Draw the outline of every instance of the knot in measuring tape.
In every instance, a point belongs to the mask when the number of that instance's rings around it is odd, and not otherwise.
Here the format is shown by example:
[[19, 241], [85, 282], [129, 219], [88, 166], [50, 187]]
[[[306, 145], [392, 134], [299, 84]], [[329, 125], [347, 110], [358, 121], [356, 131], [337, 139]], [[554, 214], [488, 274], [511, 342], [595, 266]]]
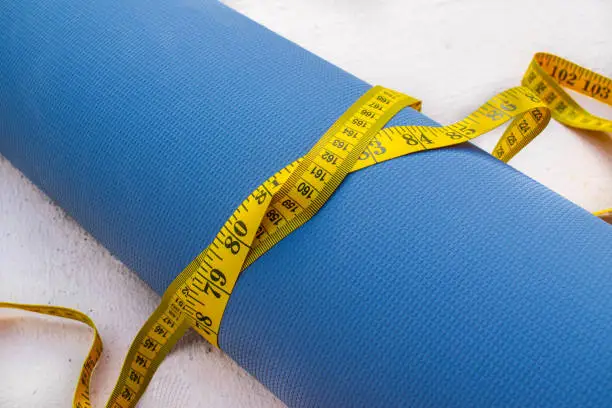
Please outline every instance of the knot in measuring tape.
[[[261, 184], [240, 204], [208, 246], [190, 262], [167, 289], [158, 307], [138, 333], [127, 355], [118, 380], [106, 406], [116, 408], [133, 407], [142, 395], [160, 363], [187, 329], [192, 328], [218, 348], [218, 337], [227, 304], [241, 272], [285, 237], [312, 218], [327, 201], [349, 173], [392, 159], [422, 151], [452, 146], [474, 139], [506, 123], [511, 121], [492, 153], [502, 161], [508, 161], [540, 133], [552, 117], [565, 125], [589, 130], [612, 131], [612, 122], [592, 115], [578, 105], [561, 87], [569, 88], [610, 105], [611, 80], [556, 56], [540, 53], [535, 56], [523, 79], [523, 85], [498, 94], [465, 118], [451, 125], [441, 127], [409, 126], [383, 127], [395, 114], [407, 107], [420, 110], [421, 102], [404, 94], [378, 86], [368, 91], [339, 118], [306, 155], [285, 167]], [[90, 407], [89, 386], [92, 371], [102, 352], [102, 343], [93, 322], [81, 312], [59, 307], [0, 303], [0, 307], [11, 307], [78, 320], [91, 326], [95, 333], [95, 340], [84, 366], [74, 399], [74, 406], [79, 408]], [[602, 217], [611, 217], [611, 209], [598, 213]]]

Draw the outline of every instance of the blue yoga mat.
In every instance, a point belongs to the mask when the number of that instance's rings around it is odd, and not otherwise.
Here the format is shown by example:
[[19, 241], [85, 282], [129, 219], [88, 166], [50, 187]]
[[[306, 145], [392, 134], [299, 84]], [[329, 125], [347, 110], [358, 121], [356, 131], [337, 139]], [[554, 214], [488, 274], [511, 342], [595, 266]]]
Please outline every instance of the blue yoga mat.
[[[612, 227], [472, 145], [404, 157], [352, 174], [315, 218], [275, 247], [244, 272], [230, 301], [220, 334], [220, 347], [291, 407], [500, 406], [610, 406], [612, 399]], [[232, 211], [259, 183], [303, 153], [370, 86], [213, 0], [142, 1], [19, 0], [0, 3], [0, 151], [106, 247], [161, 294], [177, 274], [209, 242]], [[435, 124], [409, 108], [395, 118], [393, 124]]]

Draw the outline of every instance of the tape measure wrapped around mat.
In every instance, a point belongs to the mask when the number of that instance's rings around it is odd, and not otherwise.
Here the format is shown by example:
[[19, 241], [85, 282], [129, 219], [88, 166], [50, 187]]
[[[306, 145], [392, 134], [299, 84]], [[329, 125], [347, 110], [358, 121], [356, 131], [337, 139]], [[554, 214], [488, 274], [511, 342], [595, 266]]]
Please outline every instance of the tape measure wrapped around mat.
[[[612, 381], [612, 268], [611, 227], [475, 147], [464, 145], [392, 160], [351, 174], [316, 217], [270, 250], [242, 274], [224, 314], [219, 346], [291, 406], [522, 405], [606, 405]], [[263, 180], [304, 153], [369, 86], [215, 1], [90, 3], [62, 0], [51, 5], [39, 0], [0, 5], [0, 151], [110, 250], [160, 293], [210, 241], [235, 207]], [[431, 125], [435, 123], [413, 110], [405, 109], [390, 124]]]

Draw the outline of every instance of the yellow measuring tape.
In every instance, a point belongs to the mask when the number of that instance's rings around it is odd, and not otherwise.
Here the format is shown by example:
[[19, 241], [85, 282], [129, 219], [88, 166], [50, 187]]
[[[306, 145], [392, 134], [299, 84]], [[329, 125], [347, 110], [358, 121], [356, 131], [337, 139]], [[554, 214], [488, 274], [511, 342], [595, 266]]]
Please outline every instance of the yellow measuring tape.
[[[211, 343], [218, 347], [218, 336], [226, 306], [241, 272], [273, 246], [316, 214], [343, 181], [347, 174], [384, 161], [417, 152], [456, 145], [478, 137], [512, 120], [492, 153], [502, 161], [508, 161], [543, 130], [551, 118], [571, 127], [608, 132], [612, 131], [612, 121], [592, 115], [578, 105], [562, 88], [569, 88], [612, 106], [612, 80], [556, 56], [539, 52], [534, 58], [523, 79], [523, 86], [510, 89], [497, 95], [461, 121], [445, 127], [411, 126], [383, 127], [397, 112], [409, 106], [420, 111], [420, 101], [400, 93], [378, 86], [367, 92], [346, 111], [305, 156], [290, 164], [268, 179], [248, 196], [225, 223], [210, 245], [187, 266], [167, 289], [158, 307], [138, 333], [127, 355], [118, 380], [106, 406], [114, 408], [133, 408], [143, 393], [160, 363], [187, 329], [193, 328]], [[82, 321], [94, 329], [94, 342], [84, 364], [74, 397], [74, 408], [90, 407], [89, 388], [92, 372], [102, 352], [102, 342], [93, 321], [78, 311], [59, 307], [0, 303], [0, 307], [9, 307]], [[595, 214], [605, 218], [612, 218], [611, 209]]]

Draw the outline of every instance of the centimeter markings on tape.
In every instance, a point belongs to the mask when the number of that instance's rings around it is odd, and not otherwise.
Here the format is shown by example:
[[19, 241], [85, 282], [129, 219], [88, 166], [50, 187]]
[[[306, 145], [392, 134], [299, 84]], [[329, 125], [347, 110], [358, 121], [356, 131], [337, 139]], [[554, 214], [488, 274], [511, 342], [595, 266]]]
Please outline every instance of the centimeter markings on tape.
[[[611, 105], [612, 80], [555, 56], [539, 52], [534, 58], [523, 79], [523, 86], [510, 89], [497, 95], [464, 119], [452, 125], [441, 127], [411, 126], [383, 127], [398, 111], [408, 106], [420, 110], [420, 101], [383, 87], [375, 87], [365, 94], [334, 124], [306, 155], [279, 171], [251, 193], [226, 222], [211, 244], [188, 265], [167, 289], [159, 306], [140, 330], [129, 350], [116, 385], [106, 406], [116, 408], [133, 407], [142, 395], [159, 364], [188, 328], [192, 327], [218, 348], [218, 335], [224, 311], [241, 271], [290, 233], [306, 222], [319, 210], [338, 187], [347, 174], [381, 162], [420, 151], [436, 149], [466, 142], [512, 120], [492, 153], [501, 160], [508, 161], [542, 131], [552, 117], [569, 126], [591, 130], [612, 131], [612, 122], [592, 115], [579, 106], [561, 87], [566, 87]], [[92, 371], [102, 351], [102, 343], [93, 322], [81, 312], [59, 307], [0, 303], [0, 307], [11, 307], [78, 320], [93, 327], [95, 337], [75, 393], [74, 406], [78, 408], [90, 407], [89, 384]], [[603, 218], [612, 216], [611, 208], [596, 214]]]
[[[276, 223], [265, 241], [259, 241], [262, 246], [272, 246], [309, 219], [320, 209], [346, 176], [365, 148], [384, 125], [400, 110], [417, 102], [412, 98], [381, 87], [374, 87], [359, 99], [324, 135], [304, 159], [286, 167], [254, 191], [236, 210], [223, 226], [211, 244], [190, 263], [163, 296], [161, 304], [149, 320], [151, 327], [144, 326], [140, 333], [145, 341], [160, 342], [158, 346], [163, 347], [159, 333], [150, 330], [161, 325], [160, 320], [170, 308], [177, 307], [183, 311], [182, 316], [192, 324], [195, 330], [216, 346], [222, 316], [232, 291], [249, 253], [257, 250], [254, 244], [258, 228], [269, 208], [278, 208], [276, 204], [290, 199], [295, 205], [292, 211], [285, 213], [282, 223]], [[125, 408], [140, 397], [145, 388], [130, 381], [129, 376], [134, 369], [129, 354], [122, 370], [122, 377], [128, 380], [118, 382], [110, 401], [110, 405]], [[306, 175], [314, 164], [327, 165], [328, 179], [317, 184], [308, 181]], [[349, 125], [357, 129], [353, 139], [340, 132]], [[344, 140], [348, 147], [345, 151], [334, 150], [335, 140]], [[162, 329], [167, 338], [177, 338], [166, 325]], [[368, 106], [380, 101], [377, 110]]]
[[564, 87], [595, 99], [612, 107], [612, 79], [603, 76], [557, 56], [545, 53], [537, 53], [523, 79], [522, 84], [531, 89], [552, 109], [553, 117], [560, 122], [572, 127], [590, 130], [612, 132], [612, 121], [592, 115], [585, 110], [561, 88]]

